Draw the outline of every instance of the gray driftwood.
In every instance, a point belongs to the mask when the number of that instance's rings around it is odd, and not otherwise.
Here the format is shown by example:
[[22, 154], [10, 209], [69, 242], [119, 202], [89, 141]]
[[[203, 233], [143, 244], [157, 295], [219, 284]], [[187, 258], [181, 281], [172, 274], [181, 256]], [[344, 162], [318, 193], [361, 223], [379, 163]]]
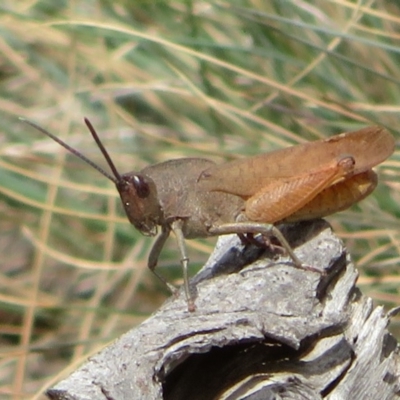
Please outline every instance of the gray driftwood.
[[270, 260], [266, 251], [252, 246], [243, 246], [236, 236], [221, 237], [205, 268], [195, 277], [197, 311], [188, 313], [183, 293], [171, 298], [151, 317], [90, 359], [70, 376], [48, 391], [50, 399], [78, 400], [163, 399], [185, 400], [216, 399], [327, 399], [336, 400], [396, 399], [400, 393], [398, 344], [387, 330], [389, 319], [381, 307], [374, 307], [371, 300], [362, 295], [355, 286], [357, 273], [342, 243], [322, 220], [287, 227], [285, 234], [294, 238], [300, 237], [305, 243], [294, 243], [298, 255], [306, 264], [320, 269], [322, 273], [294, 268], [286, 257]]

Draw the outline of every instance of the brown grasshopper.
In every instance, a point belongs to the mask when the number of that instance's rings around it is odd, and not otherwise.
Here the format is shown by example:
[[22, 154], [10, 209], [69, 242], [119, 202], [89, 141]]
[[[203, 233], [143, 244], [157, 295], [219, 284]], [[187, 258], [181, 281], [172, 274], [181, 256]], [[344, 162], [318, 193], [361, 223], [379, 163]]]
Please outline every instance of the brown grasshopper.
[[265, 237], [274, 236], [286, 251], [298, 268], [303, 265], [275, 224], [320, 218], [345, 209], [369, 195], [376, 188], [377, 176], [372, 169], [392, 154], [395, 144], [393, 136], [383, 128], [374, 126], [324, 139], [217, 165], [212, 161], [201, 158], [185, 158], [168, 161], [146, 167], [139, 172], [119, 173], [90, 122], [85, 118], [86, 124], [112, 171], [112, 175], [55, 136], [34, 123], [26, 121], [30, 125], [50, 137], [115, 183], [128, 219], [143, 235], [155, 236], [160, 225], [161, 231], [150, 252], [148, 266], [153, 273], [171, 289], [176, 290], [155, 269], [161, 251], [172, 229], [176, 237], [181, 256], [185, 292], [189, 310], [195, 311], [194, 301], [190, 291], [188, 273], [188, 260], [185, 239], [231, 234], [260, 234]]

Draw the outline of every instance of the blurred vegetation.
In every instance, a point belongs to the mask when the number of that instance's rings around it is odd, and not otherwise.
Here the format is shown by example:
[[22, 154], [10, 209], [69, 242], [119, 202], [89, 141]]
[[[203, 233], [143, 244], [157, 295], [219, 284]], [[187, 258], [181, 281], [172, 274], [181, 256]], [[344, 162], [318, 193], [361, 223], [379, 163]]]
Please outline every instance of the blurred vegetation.
[[[121, 172], [140, 169], [150, 163], [185, 156], [205, 156], [219, 161], [245, 156], [374, 124], [386, 125], [399, 140], [400, 118], [400, 6], [398, 2], [314, 0], [272, 1], [241, 0], [229, 1], [99, 1], [3, 0], [0, 6], [0, 214], [0, 397], [4, 399], [43, 398], [42, 392], [74, 368], [89, 355], [148, 316], [169, 294], [146, 269], [146, 259], [152, 240], [141, 236], [125, 219], [113, 184], [49, 139], [17, 119], [22, 116], [40, 124], [101, 165], [106, 165], [83, 123], [84, 115], [92, 121]], [[360, 269], [360, 288], [388, 308], [400, 304], [398, 265], [400, 258], [400, 149], [378, 168], [381, 183], [372, 196], [350, 210], [328, 218], [337, 232], [344, 240]], [[160, 265], [168, 279], [180, 282], [179, 254], [172, 239], [162, 254]], [[203, 265], [216, 240], [189, 241], [192, 267]], [[398, 335], [398, 320], [393, 321], [391, 329]]]

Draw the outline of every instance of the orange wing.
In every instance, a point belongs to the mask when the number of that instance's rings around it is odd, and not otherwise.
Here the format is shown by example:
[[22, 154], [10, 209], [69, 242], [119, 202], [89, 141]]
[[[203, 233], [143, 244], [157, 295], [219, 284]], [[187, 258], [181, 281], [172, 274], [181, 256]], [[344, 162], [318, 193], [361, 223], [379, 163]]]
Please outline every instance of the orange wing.
[[375, 126], [362, 129], [357, 131], [340, 134], [330, 138], [298, 145], [279, 150], [210, 167], [199, 176], [198, 183], [203, 190], [214, 191], [220, 191], [233, 194], [247, 199], [267, 186], [277, 184], [285, 179], [313, 174], [326, 167], [335, 160], [348, 156], [352, 157], [355, 161], [353, 175], [366, 171], [383, 161], [393, 153], [395, 144], [393, 136], [384, 128]]

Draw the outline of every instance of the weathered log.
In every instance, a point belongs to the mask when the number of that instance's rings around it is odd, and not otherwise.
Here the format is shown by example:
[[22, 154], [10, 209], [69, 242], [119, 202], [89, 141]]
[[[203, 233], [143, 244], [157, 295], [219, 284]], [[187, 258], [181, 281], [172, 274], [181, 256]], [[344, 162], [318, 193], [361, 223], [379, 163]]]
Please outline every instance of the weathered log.
[[374, 308], [371, 300], [362, 295], [355, 286], [357, 272], [341, 242], [323, 220], [283, 227], [285, 234], [296, 249], [296, 253], [305, 264], [319, 269], [321, 273], [310, 270], [295, 268], [287, 257], [269, 258], [268, 251], [252, 246], [244, 246], [236, 236], [222, 236], [208, 262], [194, 279], [197, 311], [188, 313], [184, 293], [171, 297], [153, 316], [115, 341], [47, 393], [51, 399], [75, 400], [163, 399], [186, 400], [231, 399], [394, 399], [400, 395], [398, 342], [386, 331], [389, 319], [381, 307]]

